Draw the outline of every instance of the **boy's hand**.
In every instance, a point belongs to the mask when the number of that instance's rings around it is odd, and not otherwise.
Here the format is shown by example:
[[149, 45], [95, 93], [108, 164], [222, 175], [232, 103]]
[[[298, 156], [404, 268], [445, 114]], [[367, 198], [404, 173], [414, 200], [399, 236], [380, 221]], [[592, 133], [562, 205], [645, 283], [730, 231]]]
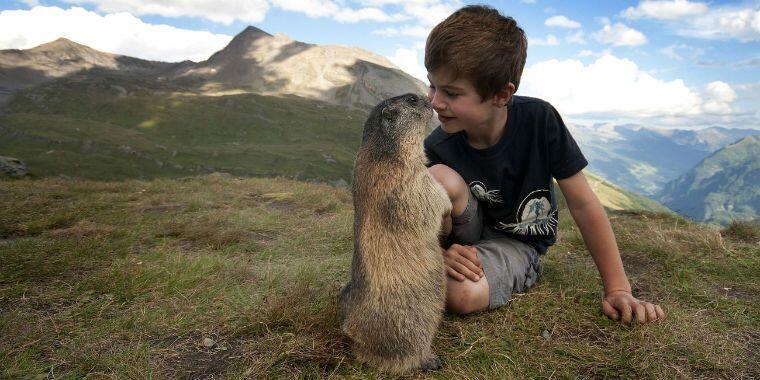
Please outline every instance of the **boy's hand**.
[[471, 246], [465, 246], [457, 244], [453, 244], [443, 253], [444, 265], [446, 269], [446, 273], [451, 277], [459, 281], [463, 281], [467, 278], [476, 283], [480, 278], [484, 276], [484, 273], [481, 261], [477, 257], [477, 249]]
[[602, 309], [603, 313], [613, 320], [620, 321], [628, 326], [634, 318], [640, 324], [655, 322], [664, 318], [665, 314], [659, 305], [636, 299], [630, 292], [623, 290], [618, 290], [610, 293], [605, 296], [602, 302]]

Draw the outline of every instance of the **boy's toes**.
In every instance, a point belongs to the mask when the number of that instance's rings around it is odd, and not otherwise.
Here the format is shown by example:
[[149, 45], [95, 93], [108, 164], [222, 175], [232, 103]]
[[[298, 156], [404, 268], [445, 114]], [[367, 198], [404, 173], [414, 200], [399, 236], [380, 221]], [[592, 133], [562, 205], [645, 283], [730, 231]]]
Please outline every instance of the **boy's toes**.
[[442, 366], [442, 362], [438, 356], [437, 355], [433, 355], [428, 359], [423, 362], [421, 366], [421, 370], [426, 371], [439, 370]]

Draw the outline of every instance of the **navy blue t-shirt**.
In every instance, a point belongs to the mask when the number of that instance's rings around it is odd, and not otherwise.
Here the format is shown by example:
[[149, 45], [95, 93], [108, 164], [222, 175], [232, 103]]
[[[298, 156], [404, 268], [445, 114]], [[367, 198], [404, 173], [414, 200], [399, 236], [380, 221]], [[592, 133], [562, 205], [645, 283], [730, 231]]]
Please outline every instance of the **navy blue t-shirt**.
[[554, 107], [540, 99], [514, 95], [508, 106], [508, 116], [506, 126], [500, 140], [494, 145], [485, 149], [476, 149], [469, 145], [464, 131], [448, 135], [438, 126], [424, 141], [425, 152], [429, 161], [428, 166], [443, 164], [458, 172], [469, 186], [472, 193], [479, 201], [484, 210], [484, 226], [534, 246], [540, 254], [545, 253], [548, 247], [555, 244], [558, 213], [552, 178], [561, 179], [568, 178], [583, 169], [588, 163]]

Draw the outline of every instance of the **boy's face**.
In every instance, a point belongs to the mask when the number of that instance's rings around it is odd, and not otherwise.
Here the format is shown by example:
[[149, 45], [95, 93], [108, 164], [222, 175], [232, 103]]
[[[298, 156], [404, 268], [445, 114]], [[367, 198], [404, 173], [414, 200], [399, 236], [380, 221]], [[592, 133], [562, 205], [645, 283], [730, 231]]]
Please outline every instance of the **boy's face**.
[[464, 130], [480, 129], [489, 125], [499, 107], [490, 100], [484, 102], [470, 80], [461, 77], [455, 79], [449, 70], [444, 67], [427, 74], [430, 84], [428, 96], [433, 108], [437, 113], [443, 131], [447, 133], [454, 133]]

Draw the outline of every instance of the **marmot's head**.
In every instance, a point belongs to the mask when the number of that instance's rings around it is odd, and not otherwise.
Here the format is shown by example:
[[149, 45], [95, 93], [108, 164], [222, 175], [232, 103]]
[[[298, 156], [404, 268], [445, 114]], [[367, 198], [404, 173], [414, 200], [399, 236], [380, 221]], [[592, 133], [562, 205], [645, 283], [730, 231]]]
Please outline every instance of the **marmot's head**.
[[424, 96], [413, 94], [406, 94], [382, 101], [372, 110], [364, 126], [362, 141], [362, 147], [378, 154], [395, 154], [407, 147], [422, 146], [422, 141], [425, 135], [427, 124], [432, 116], [432, 108], [429, 102]]

